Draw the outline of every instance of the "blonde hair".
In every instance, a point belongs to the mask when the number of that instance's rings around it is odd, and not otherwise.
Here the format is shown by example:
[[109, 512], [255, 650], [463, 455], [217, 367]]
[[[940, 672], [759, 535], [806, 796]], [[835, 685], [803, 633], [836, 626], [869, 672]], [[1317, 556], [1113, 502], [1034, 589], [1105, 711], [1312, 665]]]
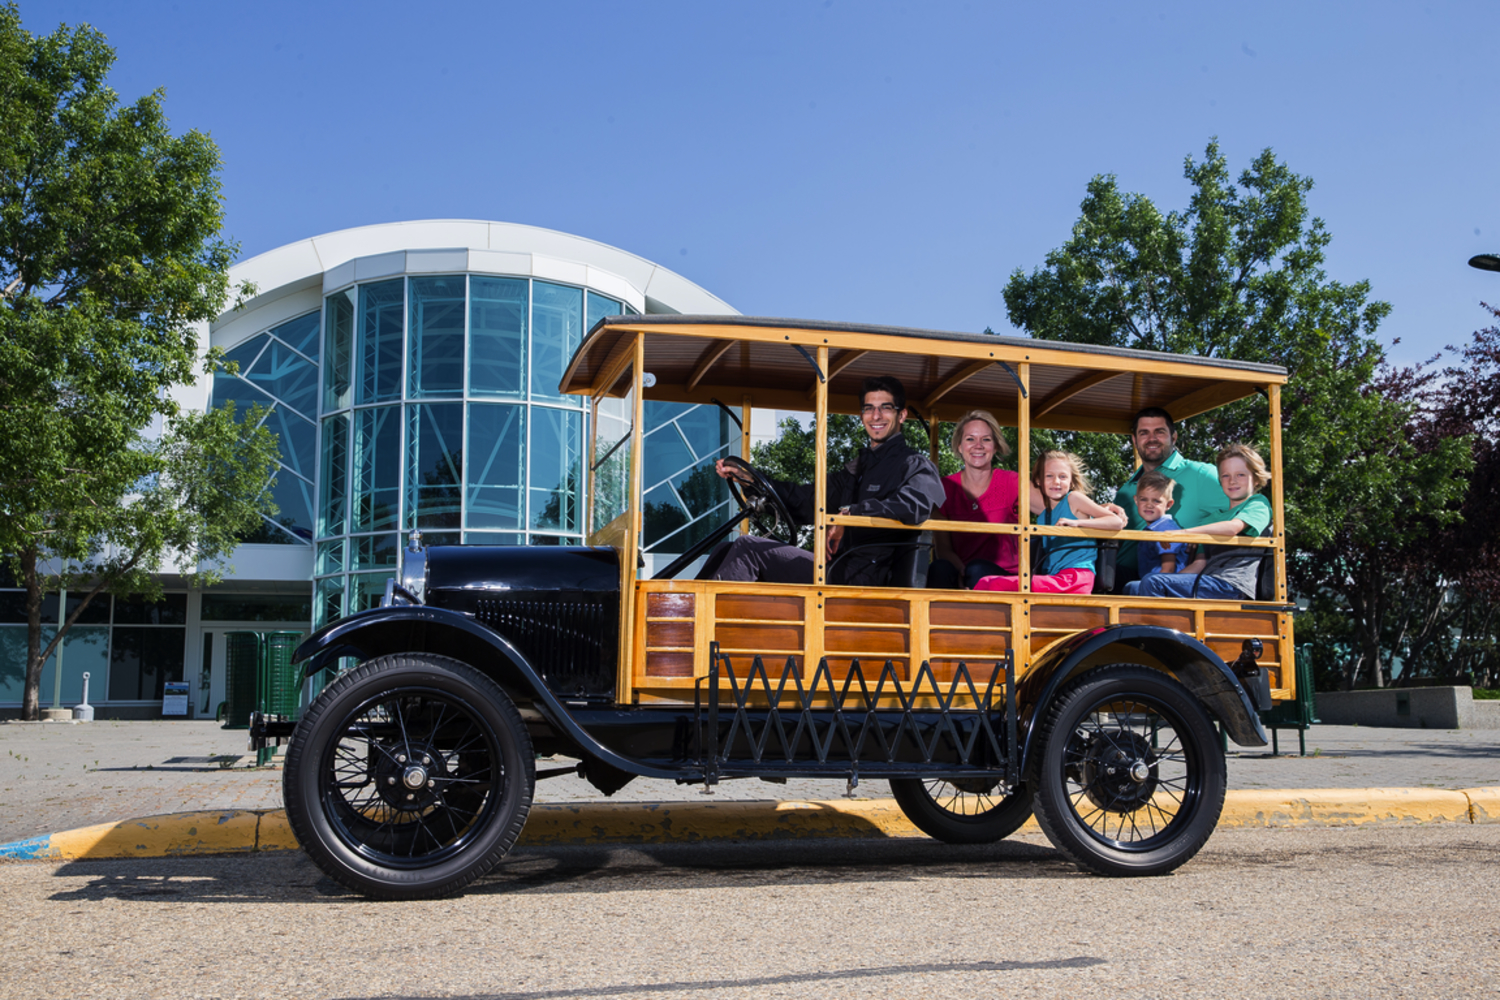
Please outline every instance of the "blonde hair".
[[960, 455], [964, 427], [970, 422], [981, 421], [987, 426], [995, 442], [997, 456], [1007, 456], [1011, 454], [1011, 448], [1004, 438], [999, 424], [995, 417], [987, 411], [975, 409], [970, 411], [958, 420], [950, 437], [950, 448], [956, 455]]
[[1070, 491], [1078, 491], [1088, 495], [1092, 495], [1092, 487], [1089, 480], [1087, 469], [1080, 457], [1075, 453], [1053, 450], [1044, 453], [1032, 472], [1032, 483], [1040, 488], [1043, 484], [1046, 464], [1050, 461], [1062, 461], [1068, 465], [1071, 476]]
[[1218, 452], [1215, 465], [1219, 469], [1226, 460], [1237, 457], [1244, 461], [1252, 476], [1253, 490], [1257, 492], [1270, 482], [1271, 477], [1266, 463], [1255, 449], [1248, 445], [1236, 442], [1225, 447]]

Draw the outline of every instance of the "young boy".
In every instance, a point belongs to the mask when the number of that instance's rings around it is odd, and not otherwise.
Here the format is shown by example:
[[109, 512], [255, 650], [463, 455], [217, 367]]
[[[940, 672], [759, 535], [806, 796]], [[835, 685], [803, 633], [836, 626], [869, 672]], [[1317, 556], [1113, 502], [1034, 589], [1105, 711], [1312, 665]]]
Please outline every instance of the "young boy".
[[[1207, 546], [1186, 569], [1174, 574], [1160, 573], [1142, 583], [1138, 593], [1142, 596], [1235, 600], [1254, 600], [1256, 596], [1256, 577], [1264, 549], [1236, 546]], [[1191, 528], [1193, 532], [1223, 537], [1260, 536], [1271, 523], [1272, 511], [1269, 501], [1258, 492], [1271, 480], [1265, 463], [1253, 448], [1237, 442], [1218, 452], [1217, 463], [1221, 487], [1231, 507], [1225, 520]]]
[[[1134, 499], [1139, 514], [1146, 523], [1146, 530], [1157, 531], [1179, 530], [1179, 526], [1168, 513], [1173, 508], [1175, 482], [1164, 474], [1154, 470], [1140, 475]], [[1188, 546], [1183, 542], [1164, 541], [1155, 543], [1146, 542], [1137, 545], [1138, 579], [1126, 584], [1126, 594], [1138, 595], [1142, 582], [1159, 573], [1173, 574], [1186, 565]]]

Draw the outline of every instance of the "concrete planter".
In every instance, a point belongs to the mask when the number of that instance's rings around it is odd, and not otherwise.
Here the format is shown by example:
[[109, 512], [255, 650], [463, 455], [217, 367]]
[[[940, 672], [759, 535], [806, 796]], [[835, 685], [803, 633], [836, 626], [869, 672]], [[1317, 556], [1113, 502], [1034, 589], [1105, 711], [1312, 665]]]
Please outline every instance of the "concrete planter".
[[1337, 692], [1318, 692], [1317, 697], [1317, 715], [1323, 724], [1440, 729], [1500, 729], [1500, 702], [1492, 701], [1475, 702], [1469, 687], [1428, 687]]

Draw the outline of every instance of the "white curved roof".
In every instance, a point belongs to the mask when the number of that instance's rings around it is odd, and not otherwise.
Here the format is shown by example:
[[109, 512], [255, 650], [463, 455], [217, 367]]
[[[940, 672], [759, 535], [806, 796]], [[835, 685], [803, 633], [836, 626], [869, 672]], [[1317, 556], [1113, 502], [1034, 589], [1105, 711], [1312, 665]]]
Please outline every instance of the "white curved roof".
[[[230, 271], [232, 286], [249, 280], [258, 293], [246, 302], [239, 315], [287, 295], [319, 285], [328, 290], [358, 280], [400, 273], [463, 270], [508, 274], [522, 274], [585, 285], [621, 297], [646, 313], [694, 313], [738, 315], [738, 311], [693, 282], [651, 261], [603, 243], [548, 229], [511, 223], [476, 220], [421, 220], [364, 226], [321, 235], [274, 249], [233, 266]], [[228, 311], [218, 319], [222, 325], [234, 316]]]

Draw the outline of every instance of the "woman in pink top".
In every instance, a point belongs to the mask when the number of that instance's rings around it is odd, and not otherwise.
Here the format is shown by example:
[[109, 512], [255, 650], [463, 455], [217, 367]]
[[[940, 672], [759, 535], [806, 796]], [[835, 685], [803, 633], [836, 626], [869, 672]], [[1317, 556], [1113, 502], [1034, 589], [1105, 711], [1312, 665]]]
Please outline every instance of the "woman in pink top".
[[[1008, 456], [1011, 451], [994, 416], [977, 409], [966, 414], [957, 424], [949, 444], [964, 465], [960, 472], [944, 478], [945, 502], [934, 515], [935, 519], [989, 523], [1018, 523], [1018, 478], [1015, 472], [993, 467], [997, 455]], [[979, 578], [994, 575], [1015, 575], [1018, 563], [1018, 547], [1016, 535], [935, 532], [935, 557], [928, 574], [928, 587], [949, 589], [972, 588]]]

